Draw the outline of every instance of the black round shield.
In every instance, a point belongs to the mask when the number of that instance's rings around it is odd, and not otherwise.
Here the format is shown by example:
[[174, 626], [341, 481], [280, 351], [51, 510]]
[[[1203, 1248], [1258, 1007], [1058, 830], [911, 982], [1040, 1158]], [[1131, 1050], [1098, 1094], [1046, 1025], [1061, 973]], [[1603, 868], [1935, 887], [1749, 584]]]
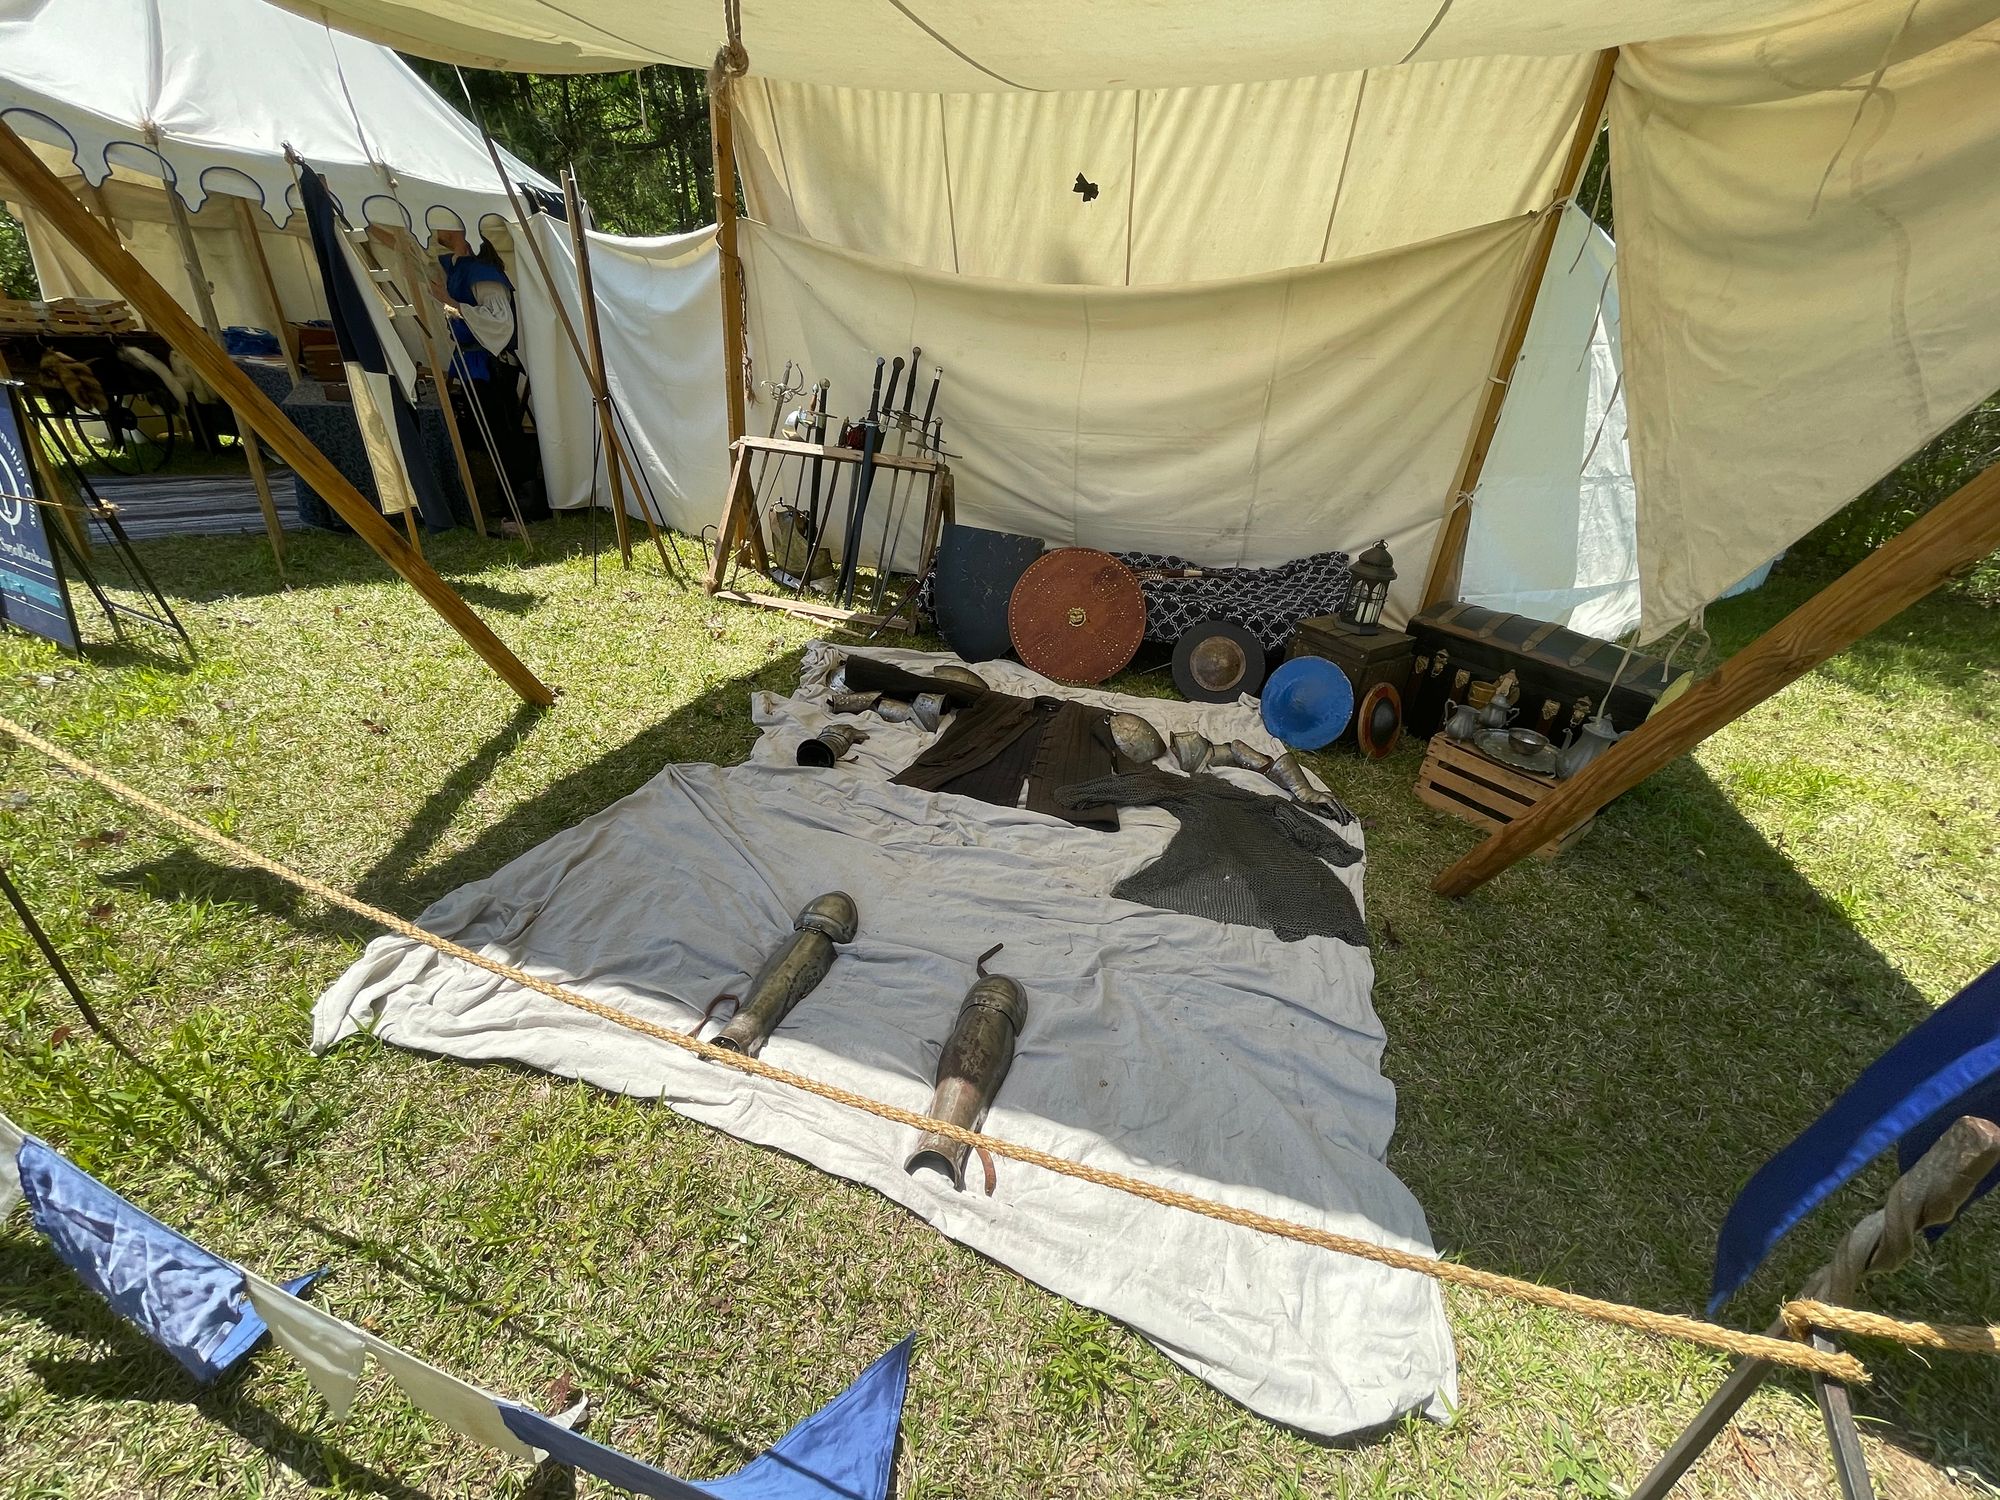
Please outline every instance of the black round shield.
[[1011, 650], [1008, 609], [1013, 589], [1025, 571], [1045, 550], [1041, 539], [950, 523], [943, 527], [935, 563], [934, 608], [940, 636], [963, 661], [978, 662], [1005, 657]]
[[1233, 621], [1210, 619], [1197, 622], [1182, 633], [1175, 644], [1172, 669], [1175, 685], [1185, 698], [1194, 702], [1233, 703], [1242, 693], [1258, 694], [1266, 675], [1266, 655], [1255, 634]]

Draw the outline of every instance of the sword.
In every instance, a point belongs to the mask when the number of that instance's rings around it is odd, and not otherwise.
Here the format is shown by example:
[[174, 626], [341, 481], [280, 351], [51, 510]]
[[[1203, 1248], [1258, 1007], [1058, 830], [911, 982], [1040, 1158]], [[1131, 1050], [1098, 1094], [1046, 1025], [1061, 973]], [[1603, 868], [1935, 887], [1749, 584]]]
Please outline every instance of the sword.
[[[804, 588], [810, 583], [813, 564], [817, 557], [825, 516], [821, 500], [821, 483], [824, 460], [816, 454], [811, 461], [809, 509], [809, 548], [805, 566], [795, 583], [795, 598], [802, 597]], [[814, 419], [807, 434], [810, 441], [823, 446], [825, 439], [830, 382], [824, 379], [814, 389], [811, 405]]]
[[861, 457], [850, 485], [847, 523], [839, 582], [840, 603], [845, 607], [853, 607], [858, 559], [867, 504], [874, 477], [875, 457], [880, 445], [880, 417], [883, 373], [886, 361], [877, 356], [869, 409], [862, 426]]
[[[879, 612], [886, 589], [907, 508], [907, 496], [902, 511], [897, 510], [905, 470], [892, 470], [887, 511], [884, 518], [882, 551], [869, 605], [871, 612]], [[913, 399], [921, 348], [913, 347], [901, 407], [892, 416], [898, 430], [898, 457], [907, 451]], [[890, 387], [891, 407], [895, 405], [895, 381], [892, 375]]]

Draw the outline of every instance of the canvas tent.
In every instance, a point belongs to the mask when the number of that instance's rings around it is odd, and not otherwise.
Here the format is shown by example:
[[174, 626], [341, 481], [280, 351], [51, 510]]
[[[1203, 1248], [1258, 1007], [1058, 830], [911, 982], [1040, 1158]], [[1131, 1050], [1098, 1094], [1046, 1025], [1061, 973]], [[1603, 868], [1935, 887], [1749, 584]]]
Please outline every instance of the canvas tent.
[[[738, 160], [753, 221], [741, 231], [754, 356], [858, 370], [867, 351], [918, 342], [964, 376], [961, 487], [1053, 514], [1163, 515], [1210, 536], [1213, 561], [1262, 561], [1316, 542], [1387, 533], [1421, 558], [1437, 535], [1492, 353], [1601, 48], [1621, 47], [1609, 95], [1645, 629], [1652, 633], [1699, 609], [2000, 385], [2000, 287], [1988, 262], [2000, 218], [2000, 121], [1978, 102], [2000, 96], [2000, 8], [1990, 0], [1647, 3], [1610, 8], [1562, 0], [1498, 7], [1387, 0], [1333, 10], [1285, 4], [967, 4], [937, 16], [886, 3], [839, 15], [752, 0], [741, 21], [749, 74], [733, 88]], [[306, 8], [381, 41], [492, 66], [569, 69], [706, 61], [723, 40], [723, 7], [703, 0], [597, 5], [580, 19], [532, 0], [490, 0], [440, 16], [405, 0], [332, 0]], [[1069, 190], [1079, 170], [1101, 190], [1088, 205]]]
[[[0, 115], [117, 230], [123, 242], [191, 314], [200, 314], [166, 198], [169, 183], [178, 189], [221, 322], [269, 327], [277, 320], [259, 254], [287, 319], [323, 318], [327, 310], [304, 232], [287, 145], [320, 172], [352, 221], [410, 225], [421, 233], [508, 218], [507, 198], [478, 132], [389, 50], [251, 0], [205, 0], [185, 6], [150, 0], [31, 0], [0, 9]], [[44, 296], [108, 297], [122, 294], [34, 209], [0, 186], [25, 228]], [[503, 158], [518, 181], [550, 187], [541, 175], [511, 156]], [[252, 218], [236, 207], [239, 198], [261, 210]]]

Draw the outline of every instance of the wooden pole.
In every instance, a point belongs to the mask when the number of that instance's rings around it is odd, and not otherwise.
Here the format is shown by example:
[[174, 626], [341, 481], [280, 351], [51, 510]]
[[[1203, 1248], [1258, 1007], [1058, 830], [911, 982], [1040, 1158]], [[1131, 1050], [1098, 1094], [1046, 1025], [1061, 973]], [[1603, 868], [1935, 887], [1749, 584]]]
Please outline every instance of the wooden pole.
[[[529, 216], [500, 159], [497, 144], [482, 126], [482, 137], [492, 163], [506, 193], [516, 224], [525, 240], [559, 322], [595, 400], [600, 399], [610, 407], [609, 389], [601, 388], [536, 237]], [[670, 562], [646, 489], [622, 443], [612, 448], [636, 495], [640, 496], [642, 513], [665, 572], [685, 580], [685, 575], [675, 562]]]
[[273, 331], [280, 340], [282, 354], [295, 387], [302, 379], [302, 371], [294, 348], [280, 294], [262, 244], [256, 220], [256, 211], [248, 199], [239, 197], [233, 200], [242, 237], [265, 293]]
[[1995, 464], [1943, 501], [1568, 780], [1526, 814], [1471, 851], [1437, 878], [1432, 889], [1445, 896], [1462, 896], [1539, 846], [1564, 834], [1609, 802], [1720, 728], [1883, 623], [1939, 585], [2000, 547], [2000, 464]]
[[561, 177], [578, 280], [578, 293], [587, 342], [594, 405], [604, 448], [614, 516], [614, 529], [624, 568], [632, 566], [630, 531], [621, 472], [616, 456], [619, 446], [608, 395], [608, 383], [590, 265], [584, 205], [571, 167], [564, 167]]
[[726, 440], [733, 445], [746, 431], [745, 388], [745, 350], [743, 324], [743, 276], [737, 241], [736, 176], [733, 143], [732, 77], [720, 57], [708, 75], [707, 87], [713, 154], [714, 189], [720, 274], [727, 424]]
[[482, 538], [489, 536], [462, 433], [451, 396], [449, 357], [442, 342], [445, 337], [433, 322], [428, 278], [414, 245], [414, 237], [398, 233], [397, 244], [409, 285], [408, 301], [423, 338], [454, 459], [476, 527]]
[[[184, 203], [173, 180], [164, 182], [171, 216], [187, 273], [208, 334], [218, 354], [223, 352], [222, 328]], [[256, 494], [281, 583], [285, 577], [285, 546], [283, 530], [255, 434], [240, 407], [231, 402], [232, 415]], [[157, 152], [157, 132], [147, 132]]]
[[201, 329], [132, 255], [68, 192], [6, 122], [0, 118], [0, 172], [11, 177], [26, 199], [207, 379], [370, 546], [415, 589], [524, 700], [544, 707], [553, 703], [553, 694], [492, 632], [464, 600], [401, 539], [375, 509]]
[[1601, 52], [1591, 78], [1568, 154], [1558, 179], [1556, 199], [1537, 222], [1500, 345], [1481, 396], [1478, 413], [1447, 497], [1444, 520], [1431, 557], [1422, 602], [1426, 606], [1455, 597], [1459, 587], [1472, 503], [1502, 412], [1507, 392], [1522, 351], [1538, 295], [1563, 217], [1557, 206], [1574, 195], [1595, 142], [1606, 105], [1617, 56], [1616, 48]]

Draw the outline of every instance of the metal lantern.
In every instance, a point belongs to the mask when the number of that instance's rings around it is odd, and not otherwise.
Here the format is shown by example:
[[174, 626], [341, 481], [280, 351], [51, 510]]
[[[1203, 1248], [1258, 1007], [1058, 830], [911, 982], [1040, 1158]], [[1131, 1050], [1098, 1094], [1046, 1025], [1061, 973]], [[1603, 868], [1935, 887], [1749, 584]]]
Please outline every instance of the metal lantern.
[[1383, 541], [1379, 541], [1355, 559], [1352, 568], [1352, 582], [1341, 617], [1359, 633], [1371, 635], [1379, 632], [1390, 585], [1397, 576], [1392, 557]]

